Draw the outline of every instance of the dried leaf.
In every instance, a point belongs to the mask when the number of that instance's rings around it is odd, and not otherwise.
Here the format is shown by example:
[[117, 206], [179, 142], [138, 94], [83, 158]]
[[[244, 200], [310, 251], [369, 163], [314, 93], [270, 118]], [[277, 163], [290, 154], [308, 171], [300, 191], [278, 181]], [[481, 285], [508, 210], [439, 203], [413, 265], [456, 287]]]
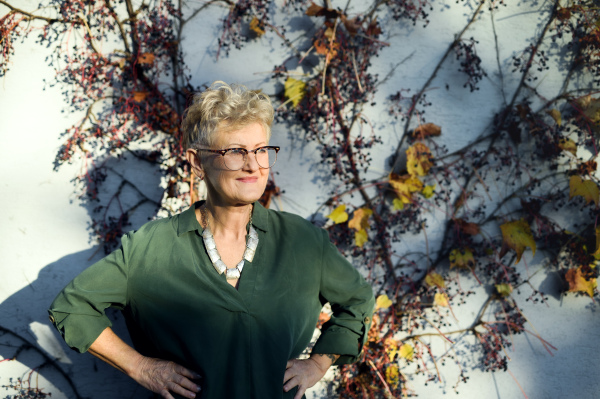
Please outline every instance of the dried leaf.
[[433, 165], [432, 160], [432, 155], [428, 147], [422, 143], [415, 143], [414, 145], [408, 148], [406, 152], [407, 156], [407, 167], [408, 173], [412, 176], [425, 176]]
[[475, 265], [475, 260], [471, 248], [464, 248], [462, 249], [454, 249], [449, 253], [450, 268], [456, 267], [461, 268], [472, 269]]
[[305, 95], [305, 91], [306, 83], [302, 81], [289, 77], [285, 80], [284, 88], [284, 92], [285, 96], [291, 101], [295, 108], [301, 101]]
[[554, 119], [558, 126], [561, 126], [562, 124], [562, 119], [560, 111], [556, 109], [552, 109], [545, 112], [552, 117]]
[[507, 297], [508, 296], [512, 293], [513, 289], [511, 285], [509, 284], [503, 283], [501, 284], [496, 284], [495, 286], [497, 293], [503, 297]]
[[325, 312], [321, 312], [319, 316], [317, 324], [317, 328], [319, 328], [320, 329], [326, 322], [330, 320], [331, 316], [330, 314]]
[[501, 252], [501, 258], [506, 252], [507, 248], [515, 250], [517, 255], [517, 263], [519, 262], [526, 247], [530, 247], [535, 256], [536, 244], [529, 225], [526, 220], [522, 219], [517, 220], [505, 223], [500, 226], [503, 238], [503, 246]]
[[399, 385], [400, 384], [399, 369], [398, 365], [394, 364], [390, 364], [386, 369], [385, 373], [385, 377], [386, 381], [392, 389], [396, 389]]
[[448, 307], [449, 305], [449, 301], [448, 297], [446, 293], [439, 293], [439, 292], [435, 294], [434, 298], [434, 302], [437, 306]]
[[559, 146], [562, 150], [570, 152], [574, 155], [576, 155], [577, 151], [577, 146], [575, 142], [569, 139], [563, 138], [561, 138], [559, 142]]
[[568, 283], [569, 287], [568, 292], [583, 292], [587, 293], [590, 297], [594, 297], [594, 291], [597, 286], [597, 278], [591, 278], [587, 281], [583, 275], [580, 267], [578, 268], [569, 269], [566, 273], [565, 278]]
[[399, 353], [402, 358], [404, 358], [409, 361], [413, 360], [414, 354], [414, 348], [412, 345], [408, 344], [403, 344], [400, 349]]
[[141, 64], [151, 64], [154, 62], [155, 58], [154, 54], [150, 53], [142, 53], [138, 58], [138, 63]]
[[345, 211], [346, 206], [347, 205], [344, 204], [337, 206], [327, 217], [335, 222], [335, 224], [339, 224], [347, 221], [348, 219], [348, 215]]
[[133, 97], [134, 101], [138, 102], [142, 102], [143, 101], [148, 97], [149, 93], [149, 92], [146, 91], [142, 92], [136, 92], [138, 91], [132, 93], [135, 95]]
[[433, 136], [441, 136], [441, 127], [432, 123], [427, 123], [420, 125], [414, 129], [412, 136], [415, 138], [423, 138]]
[[358, 231], [364, 229], [365, 229], [369, 226], [368, 219], [373, 213], [372, 209], [366, 208], [359, 208], [354, 211], [352, 220], [349, 221], [348, 226], [350, 228], [352, 228]]
[[593, 160], [589, 160], [591, 161], [584, 162], [579, 165], [577, 169], [577, 174], [582, 175], [591, 175], [597, 171], [597, 162]]
[[385, 309], [389, 308], [392, 304], [392, 302], [386, 294], [382, 294], [377, 297], [376, 302], [376, 308], [379, 309]]
[[374, 37], [375, 37], [379, 36], [382, 32], [382, 31], [377, 21], [377, 17], [375, 16], [367, 28], [366, 31], [367, 36]]
[[455, 223], [460, 230], [461, 231], [467, 234], [472, 235], [476, 235], [480, 233], [480, 229], [478, 225], [474, 223], [470, 222], [467, 222], [462, 219], [457, 219], [456, 218]]
[[422, 195], [426, 198], [431, 198], [434, 194], [434, 190], [435, 192], [436, 185], [435, 184], [433, 185], [428, 185], [424, 187], [422, 191]]
[[307, 10], [306, 13], [307, 16], [324, 16], [328, 19], [335, 18], [339, 15], [338, 11], [333, 9], [329, 9], [318, 5], [313, 2], [311, 2], [311, 4]]
[[570, 193], [569, 198], [571, 199], [575, 196], [582, 196], [588, 205], [592, 201], [598, 206], [600, 198], [600, 191], [597, 185], [594, 181], [590, 180], [584, 180], [579, 176], [574, 175], [570, 179]]
[[431, 287], [436, 286], [440, 288], [445, 288], [445, 282], [442, 276], [441, 275], [434, 272], [430, 272], [425, 278], [425, 283], [429, 286]]
[[361, 229], [361, 230], [355, 232], [355, 242], [356, 246], [361, 247], [368, 241], [368, 234], [366, 230], [365, 229]]
[[379, 342], [379, 334], [380, 336], [379, 323], [380, 319], [378, 315], [377, 313], [373, 314], [372, 319], [371, 326], [368, 332], [367, 337], [368, 342]]
[[349, 34], [353, 37], [357, 34], [361, 26], [359, 22], [357, 17], [351, 19], [347, 18], [343, 13], [340, 17], [341, 20]]
[[263, 29], [264, 25], [260, 22], [256, 16], [254, 16], [251, 21], [249, 26], [250, 30], [254, 32], [258, 37], [260, 37], [265, 34], [265, 30]]
[[422, 190], [423, 184], [418, 178], [408, 175], [402, 175], [402, 176], [391, 173], [389, 176], [390, 184], [397, 194], [403, 203], [407, 204], [411, 202], [413, 193], [418, 192]]

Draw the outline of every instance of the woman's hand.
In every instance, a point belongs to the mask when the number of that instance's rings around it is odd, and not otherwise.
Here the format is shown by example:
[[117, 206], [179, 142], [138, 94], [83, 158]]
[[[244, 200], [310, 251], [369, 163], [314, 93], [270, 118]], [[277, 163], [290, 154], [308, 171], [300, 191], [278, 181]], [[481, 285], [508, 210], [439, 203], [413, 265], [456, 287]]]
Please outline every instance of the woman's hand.
[[150, 390], [161, 395], [164, 399], [174, 399], [170, 392], [173, 392], [184, 397], [195, 398], [196, 393], [200, 391], [200, 387], [190, 380], [200, 378], [200, 375], [173, 362], [147, 357], [143, 357], [136, 368], [131, 374], [132, 378], [141, 385]]
[[313, 354], [310, 358], [302, 360], [298, 359], [294, 359], [287, 361], [286, 370], [284, 377], [284, 392], [290, 391], [293, 387], [298, 386], [298, 391], [293, 399], [301, 399], [307, 389], [315, 385], [326, 373], [329, 368], [340, 355], [322, 354]]

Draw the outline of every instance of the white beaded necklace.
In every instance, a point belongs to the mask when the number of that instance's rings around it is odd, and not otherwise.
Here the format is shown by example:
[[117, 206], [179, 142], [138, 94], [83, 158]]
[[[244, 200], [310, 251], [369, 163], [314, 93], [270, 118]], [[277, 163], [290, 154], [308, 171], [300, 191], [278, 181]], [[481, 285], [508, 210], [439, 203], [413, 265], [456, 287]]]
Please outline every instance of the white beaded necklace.
[[246, 236], [246, 247], [241, 261], [237, 264], [235, 268], [228, 269], [217, 250], [215, 241], [212, 233], [210, 230], [206, 207], [204, 206], [201, 210], [202, 218], [206, 225], [203, 229], [202, 235], [205, 248], [206, 248], [208, 255], [216, 271], [220, 274], [226, 271], [226, 280], [239, 279], [244, 265], [244, 259], [252, 263], [258, 243], [258, 235], [252, 224], [252, 209], [251, 209], [249, 221], [249, 232]]

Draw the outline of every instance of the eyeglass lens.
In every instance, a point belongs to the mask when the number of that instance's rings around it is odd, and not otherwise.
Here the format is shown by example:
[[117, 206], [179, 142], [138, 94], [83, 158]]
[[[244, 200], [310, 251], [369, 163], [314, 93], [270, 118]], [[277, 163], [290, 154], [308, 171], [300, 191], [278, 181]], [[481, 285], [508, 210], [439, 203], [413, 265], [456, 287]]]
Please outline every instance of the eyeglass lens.
[[[255, 156], [258, 164], [261, 168], [268, 168], [272, 167], [275, 163], [277, 159], [277, 151], [272, 148], [264, 148], [258, 150], [252, 155], [248, 154], [248, 156]], [[245, 152], [237, 150], [231, 150], [225, 153], [224, 158], [225, 164], [227, 168], [233, 170], [237, 170], [241, 169], [244, 165], [245, 161]]]

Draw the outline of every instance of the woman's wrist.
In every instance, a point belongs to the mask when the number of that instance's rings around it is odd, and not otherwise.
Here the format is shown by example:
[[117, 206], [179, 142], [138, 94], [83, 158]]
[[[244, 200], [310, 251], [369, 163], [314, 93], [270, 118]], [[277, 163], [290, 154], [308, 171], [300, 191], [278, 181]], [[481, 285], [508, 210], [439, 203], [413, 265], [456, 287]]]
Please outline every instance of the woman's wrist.
[[316, 363], [321, 370], [325, 371], [334, 364], [336, 360], [340, 357], [340, 355], [332, 354], [311, 354], [310, 359], [316, 362]]

